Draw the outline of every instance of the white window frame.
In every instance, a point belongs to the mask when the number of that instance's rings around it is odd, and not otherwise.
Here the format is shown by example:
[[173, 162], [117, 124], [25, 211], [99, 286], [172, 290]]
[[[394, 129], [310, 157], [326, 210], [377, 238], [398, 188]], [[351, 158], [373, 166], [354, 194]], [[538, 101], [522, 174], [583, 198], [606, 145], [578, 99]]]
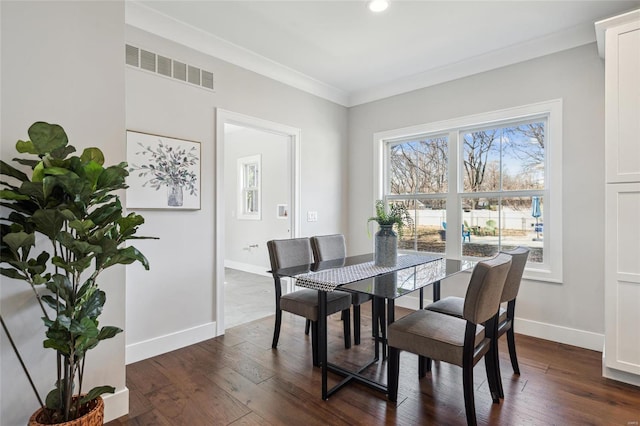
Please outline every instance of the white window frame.
[[[389, 170], [386, 158], [387, 143], [419, 136], [427, 136], [447, 134], [449, 139], [448, 193], [446, 194], [447, 216], [447, 228], [460, 229], [462, 225], [462, 199], [472, 194], [462, 192], [462, 174], [460, 168], [460, 162], [463, 146], [459, 139], [462, 132], [470, 128], [483, 127], [535, 118], [546, 117], [545, 164], [545, 187], [543, 191], [544, 209], [544, 263], [527, 263], [524, 278], [559, 283], [563, 281], [562, 245], [563, 241], [562, 228], [562, 98], [538, 103], [414, 126], [374, 133], [373, 137], [374, 149], [374, 190], [373, 199], [384, 199], [387, 189]], [[447, 235], [446, 256], [453, 259], [462, 259], [462, 233], [452, 232]], [[425, 198], [442, 198], [440, 194], [427, 194]], [[404, 198], [401, 194], [395, 198]]]
[[[261, 154], [238, 158], [237, 162], [238, 180], [237, 178], [238, 186], [237, 196], [238, 202], [238, 219], [243, 220], [261, 220], [262, 207], [261, 198], [262, 194], [261, 187], [262, 181], [261, 176], [262, 172], [261, 161]], [[247, 166], [251, 166], [255, 164], [257, 171], [256, 176], [257, 186], [253, 187], [247, 187], [245, 180], [245, 170]], [[247, 212], [246, 207], [247, 204], [246, 195], [248, 191], [255, 191], [257, 194], [257, 212]]]

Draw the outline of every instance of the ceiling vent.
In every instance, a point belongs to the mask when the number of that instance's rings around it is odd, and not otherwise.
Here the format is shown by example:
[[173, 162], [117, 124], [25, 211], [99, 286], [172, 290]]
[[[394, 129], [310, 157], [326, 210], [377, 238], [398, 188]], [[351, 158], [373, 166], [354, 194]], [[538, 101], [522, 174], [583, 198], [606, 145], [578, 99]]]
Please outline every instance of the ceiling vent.
[[194, 85], [210, 90], [214, 90], [214, 76], [213, 72], [207, 71], [191, 65], [127, 44], [125, 58], [127, 65]]

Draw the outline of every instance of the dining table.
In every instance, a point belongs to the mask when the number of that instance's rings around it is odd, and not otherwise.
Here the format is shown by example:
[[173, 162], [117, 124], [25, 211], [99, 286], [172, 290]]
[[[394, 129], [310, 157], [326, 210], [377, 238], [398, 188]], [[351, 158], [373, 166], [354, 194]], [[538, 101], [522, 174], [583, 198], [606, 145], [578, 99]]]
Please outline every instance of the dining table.
[[[395, 321], [395, 299], [414, 293], [418, 293], [420, 310], [424, 307], [424, 290], [431, 285], [433, 302], [440, 299], [441, 281], [458, 273], [472, 269], [477, 262], [469, 260], [451, 259], [439, 255], [416, 253], [399, 253], [395, 266], [376, 266], [373, 253], [365, 254], [279, 269], [269, 272], [282, 278], [291, 278], [296, 286], [318, 290], [318, 358], [322, 374], [321, 399], [325, 400], [349, 383], [358, 382], [383, 393], [388, 394], [388, 385], [361, 374], [370, 366], [386, 359], [386, 334], [384, 324], [379, 330], [377, 318], [384, 318], [386, 309], [386, 326]], [[326, 305], [328, 293], [337, 290], [353, 293], [363, 293], [373, 296], [372, 308], [374, 344], [374, 354], [371, 360], [356, 370], [328, 362], [327, 327]], [[328, 371], [343, 377], [336, 385], [328, 389]]]

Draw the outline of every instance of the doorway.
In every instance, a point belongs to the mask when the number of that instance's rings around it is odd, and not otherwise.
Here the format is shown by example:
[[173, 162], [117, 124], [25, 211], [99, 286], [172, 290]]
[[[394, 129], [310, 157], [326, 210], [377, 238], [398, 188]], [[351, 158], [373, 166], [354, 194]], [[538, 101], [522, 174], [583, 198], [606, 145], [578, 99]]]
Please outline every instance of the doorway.
[[267, 272], [269, 263], [266, 241], [271, 239], [290, 238], [298, 235], [299, 223], [299, 151], [300, 129], [228, 111], [217, 109], [216, 184], [216, 322], [219, 335], [227, 328], [272, 314], [275, 306], [273, 280]]

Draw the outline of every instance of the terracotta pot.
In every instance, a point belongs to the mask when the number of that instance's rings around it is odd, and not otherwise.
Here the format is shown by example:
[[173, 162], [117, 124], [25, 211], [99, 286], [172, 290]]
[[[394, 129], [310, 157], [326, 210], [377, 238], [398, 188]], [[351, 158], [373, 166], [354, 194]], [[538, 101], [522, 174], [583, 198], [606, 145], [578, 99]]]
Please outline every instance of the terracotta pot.
[[[67, 422], [59, 423], [55, 423], [56, 426], [102, 426], [104, 423], [104, 400], [99, 396], [98, 398], [90, 402], [93, 406], [90, 411], [81, 417]], [[48, 423], [42, 423], [42, 421], [46, 420], [42, 408], [33, 414], [29, 420], [28, 426], [44, 426], [51, 425]]]

